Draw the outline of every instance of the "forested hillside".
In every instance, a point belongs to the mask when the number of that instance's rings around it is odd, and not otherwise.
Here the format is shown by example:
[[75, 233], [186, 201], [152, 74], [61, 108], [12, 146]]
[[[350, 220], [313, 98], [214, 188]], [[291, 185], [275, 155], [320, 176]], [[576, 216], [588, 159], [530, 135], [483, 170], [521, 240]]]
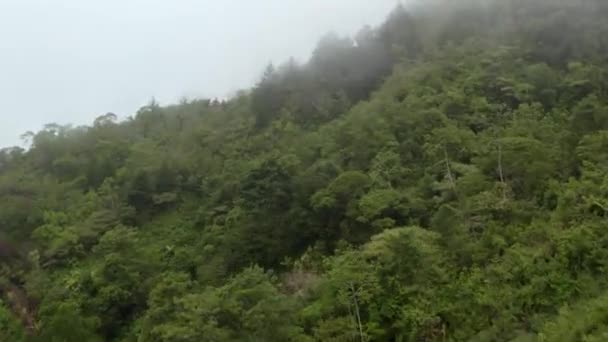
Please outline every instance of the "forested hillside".
[[351, 38], [327, 34], [305, 64], [293, 60], [266, 68], [258, 84], [226, 101], [190, 99], [165, 107], [152, 101], [124, 122], [109, 112], [86, 127], [48, 125], [39, 132], [26, 134], [30, 149], [10, 148], [0, 151], [0, 341], [182, 341], [608, 341], [608, 191], [608, 2], [601, 0], [558, 1], [538, 0], [436, 1], [397, 7], [380, 27], [365, 28]]

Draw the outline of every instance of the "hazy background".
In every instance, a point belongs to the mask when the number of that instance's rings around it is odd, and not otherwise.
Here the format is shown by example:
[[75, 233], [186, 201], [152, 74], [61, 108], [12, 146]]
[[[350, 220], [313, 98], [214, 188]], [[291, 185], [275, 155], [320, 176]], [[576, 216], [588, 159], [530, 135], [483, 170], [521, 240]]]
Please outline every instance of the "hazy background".
[[154, 96], [161, 104], [178, 101], [180, 97], [223, 97], [253, 84], [269, 61], [281, 62], [292, 56], [301, 61], [308, 58], [319, 38], [328, 31], [352, 36], [365, 24], [378, 25], [398, 2], [394, 0], [72, 0], [0, 0], [0, 147], [20, 143], [19, 136], [26, 131], [40, 129], [44, 123], [89, 124], [96, 117], [111, 111], [122, 117], [132, 114]]

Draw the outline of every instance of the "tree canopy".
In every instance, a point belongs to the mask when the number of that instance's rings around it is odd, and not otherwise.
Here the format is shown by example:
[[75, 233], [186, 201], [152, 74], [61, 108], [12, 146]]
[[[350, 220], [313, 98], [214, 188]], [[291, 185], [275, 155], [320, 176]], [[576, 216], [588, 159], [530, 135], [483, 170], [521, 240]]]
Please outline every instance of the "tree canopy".
[[549, 0], [434, 1], [398, 6], [379, 27], [366, 27], [351, 38], [330, 33], [322, 38], [309, 61], [268, 65], [257, 85], [226, 100], [190, 99], [164, 107], [153, 100], [128, 119], [120, 122], [112, 112], [99, 117], [89, 126], [75, 127], [52, 124], [24, 135], [30, 147], [0, 149], [0, 341], [477, 341], [605, 341], [608, 337], [608, 283], [604, 274], [608, 266], [608, 77], [608, 4], [600, 0], [557, 1]]

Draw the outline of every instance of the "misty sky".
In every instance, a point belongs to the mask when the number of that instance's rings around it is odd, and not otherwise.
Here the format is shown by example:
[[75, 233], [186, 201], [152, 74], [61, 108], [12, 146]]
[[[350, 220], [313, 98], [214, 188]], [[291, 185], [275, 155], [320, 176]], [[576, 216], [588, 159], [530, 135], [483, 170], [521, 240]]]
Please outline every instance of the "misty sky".
[[19, 136], [29, 130], [39, 130], [44, 123], [56, 122], [62, 124], [90, 124], [95, 117], [112, 111], [122, 117], [129, 116], [154, 96], [161, 104], [179, 101], [179, 97], [221, 97], [252, 85], [269, 61], [280, 62], [292, 56], [301, 61], [307, 60], [320, 36], [329, 31], [352, 35], [365, 24], [378, 25], [399, 0], [103, 0], [0, 0], [0, 147], [20, 143]]

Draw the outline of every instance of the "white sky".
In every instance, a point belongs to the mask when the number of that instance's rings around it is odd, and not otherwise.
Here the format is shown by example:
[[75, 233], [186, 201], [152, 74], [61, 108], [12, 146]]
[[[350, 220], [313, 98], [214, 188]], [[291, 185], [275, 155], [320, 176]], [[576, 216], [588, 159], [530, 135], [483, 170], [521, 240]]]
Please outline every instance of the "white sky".
[[0, 0], [0, 147], [19, 143], [19, 136], [29, 130], [38, 130], [46, 123], [90, 124], [95, 117], [112, 111], [122, 117], [130, 115], [154, 96], [161, 104], [174, 103], [181, 97], [222, 97], [237, 90], [250, 87], [257, 79], [268, 61], [281, 62], [292, 56], [301, 61], [306, 60], [321, 36], [329, 31], [351, 36], [365, 24], [378, 25], [399, 0]]

